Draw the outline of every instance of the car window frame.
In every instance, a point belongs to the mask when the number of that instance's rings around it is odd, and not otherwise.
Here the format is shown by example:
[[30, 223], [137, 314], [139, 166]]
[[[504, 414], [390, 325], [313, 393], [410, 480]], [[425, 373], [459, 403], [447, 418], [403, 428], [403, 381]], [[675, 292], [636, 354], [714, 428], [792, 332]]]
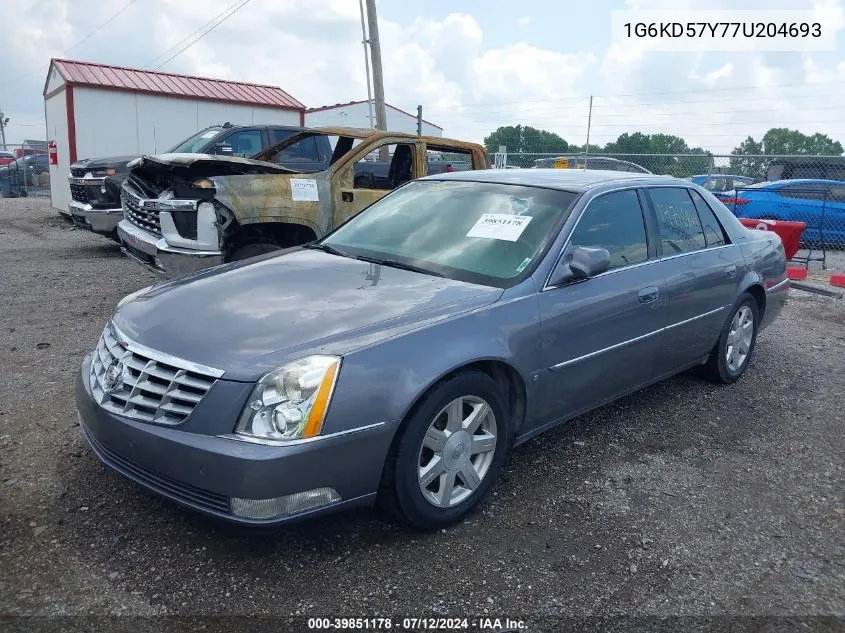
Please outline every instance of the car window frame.
[[[682, 188], [695, 190], [695, 186], [691, 187], [676, 183], [660, 184], [650, 184], [643, 187], [643, 194], [648, 201], [654, 218], [657, 240], [657, 244], [659, 251], [657, 261], [664, 261], [670, 259], [684, 257], [701, 253], [735, 246], [734, 242], [730, 241], [724, 245], [709, 247], [706, 246], [706, 235], [705, 238], [705, 248], [682, 253], [663, 254], [662, 244], [656, 210], [654, 203], [647, 189], [660, 188]], [[725, 228], [717, 213], [704, 195], [697, 191], [712, 210], [717, 220], [722, 227], [728, 239], [732, 241], [732, 236]], [[699, 224], [701, 221], [696, 208], [696, 214], [699, 218]], [[712, 192], [707, 191], [712, 196]]]
[[[654, 210], [650, 205], [650, 200], [645, 196], [643, 185], [629, 185], [601, 191], [587, 200], [574, 222], [550, 268], [540, 292], [544, 292], [567, 287], [575, 283], [582, 283], [594, 279], [651, 264], [659, 261], [660, 257], [656, 247], [659, 243], [659, 234]], [[607, 195], [633, 190], [638, 198], [646, 229], [647, 251], [648, 256], [645, 261], [610, 269], [587, 279], [570, 281], [555, 285], [550, 284], [551, 278], [569, 248], [572, 237], [587, 210], [594, 200]], [[558, 230], [562, 231], [564, 226]], [[581, 201], [576, 200], [575, 204]]]

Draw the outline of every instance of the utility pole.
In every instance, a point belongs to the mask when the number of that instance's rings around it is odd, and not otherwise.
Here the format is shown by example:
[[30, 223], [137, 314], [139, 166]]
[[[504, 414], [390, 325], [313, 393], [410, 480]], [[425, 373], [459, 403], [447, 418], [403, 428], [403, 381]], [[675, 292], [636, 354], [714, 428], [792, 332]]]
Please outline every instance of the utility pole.
[[591, 125], [591, 118], [593, 103], [593, 96], [591, 95], [589, 100], [588, 121], [586, 142], [585, 149], [585, 154], [584, 169], [587, 170], [587, 158], [589, 154], [589, 145]]
[[369, 126], [371, 130], [374, 126], [373, 117], [374, 117], [369, 62], [369, 53], [367, 47], [369, 43], [365, 24], [363, 0], [359, 0], [359, 4], [361, 19], [362, 34], [363, 38], [362, 42], [364, 51], [367, 86], [367, 90], [369, 117]]
[[417, 105], [417, 135], [420, 136], [422, 135], [422, 125], [423, 121], [422, 116], [422, 105]]
[[5, 133], [5, 128], [9, 121], [9, 118], [5, 116], [5, 113], [0, 108], [0, 143], [2, 143], [2, 149], [5, 150], [7, 149]]
[[366, 0], [369, 38], [370, 51], [372, 59], [374, 92], [375, 99], [376, 128], [383, 131], [387, 130], [382, 65], [375, 0]]

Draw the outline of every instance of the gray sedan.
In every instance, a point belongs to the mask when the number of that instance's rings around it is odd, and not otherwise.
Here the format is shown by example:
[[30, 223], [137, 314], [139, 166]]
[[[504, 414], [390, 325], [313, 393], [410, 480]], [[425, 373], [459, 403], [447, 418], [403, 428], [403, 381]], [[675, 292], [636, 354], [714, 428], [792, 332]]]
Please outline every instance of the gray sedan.
[[100, 460], [140, 484], [192, 509], [243, 524], [273, 524], [376, 502], [416, 528], [435, 529], [463, 519], [492, 488], [512, 447], [585, 412], [687, 369], [720, 383], [735, 382], [749, 366], [758, 333], [781, 312], [789, 289], [783, 247], [775, 233], [748, 230], [709, 192], [687, 181], [672, 178], [589, 170], [502, 170], [443, 174], [411, 182], [386, 196], [318, 242], [208, 270], [142, 290], [122, 300], [92, 353], [86, 355], [77, 379], [76, 398], [83, 433]]

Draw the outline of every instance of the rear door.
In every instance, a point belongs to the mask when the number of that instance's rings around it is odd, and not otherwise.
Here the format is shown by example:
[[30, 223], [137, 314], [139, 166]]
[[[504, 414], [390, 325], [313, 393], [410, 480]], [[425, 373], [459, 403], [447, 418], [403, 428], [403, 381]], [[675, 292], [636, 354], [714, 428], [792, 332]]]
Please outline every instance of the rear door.
[[[821, 240], [820, 229], [823, 217], [825, 233], [831, 228], [832, 192], [829, 184], [819, 183], [797, 183], [792, 185], [787, 185], [774, 190], [774, 194], [777, 201], [776, 219], [804, 222], [807, 226], [803, 234], [804, 238], [815, 241]], [[824, 236], [826, 242], [829, 236]]]
[[544, 366], [549, 368], [553, 387], [550, 412], [555, 419], [579, 413], [649, 382], [655, 374], [654, 352], [659, 334], [665, 322], [665, 284], [656, 265], [656, 252], [648, 237], [646, 217], [636, 188], [602, 194], [590, 201], [582, 213], [563, 251], [564, 255], [574, 246], [605, 247], [611, 254], [611, 269], [593, 278], [544, 289], [538, 296], [542, 330], [540, 346]]
[[660, 258], [657, 267], [667, 286], [667, 314], [666, 331], [655, 359], [664, 374], [670, 374], [690, 366], [703, 359], [715, 345], [737, 293], [738, 284], [743, 274], [745, 264], [738, 247], [730, 243], [727, 234], [709, 205], [695, 190], [679, 186], [647, 187], [648, 199], [656, 218], [660, 239], [657, 245]]
[[344, 163], [338, 166], [332, 179], [333, 203], [335, 207], [333, 215], [333, 226], [338, 226], [397, 187], [423, 174], [425, 160], [421, 145], [413, 141], [403, 140], [399, 142], [388, 138], [374, 145], [368, 146], [366, 150], [353, 150], [350, 156], [344, 156]]

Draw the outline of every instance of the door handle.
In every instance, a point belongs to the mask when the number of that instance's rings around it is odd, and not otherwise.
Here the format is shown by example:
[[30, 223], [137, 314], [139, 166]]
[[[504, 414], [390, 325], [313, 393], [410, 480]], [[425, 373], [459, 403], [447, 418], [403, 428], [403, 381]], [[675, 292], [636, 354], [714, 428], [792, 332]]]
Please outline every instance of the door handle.
[[737, 269], [735, 265], [730, 265], [724, 268], [725, 278], [732, 279], [736, 277]]
[[645, 304], [651, 303], [657, 300], [659, 295], [659, 291], [657, 287], [646, 287], [648, 288], [641, 289], [638, 293], [639, 302]]
[[348, 191], [342, 191], [341, 194], [341, 198], [343, 202], [352, 202], [354, 198], [353, 193], [354, 192]]

